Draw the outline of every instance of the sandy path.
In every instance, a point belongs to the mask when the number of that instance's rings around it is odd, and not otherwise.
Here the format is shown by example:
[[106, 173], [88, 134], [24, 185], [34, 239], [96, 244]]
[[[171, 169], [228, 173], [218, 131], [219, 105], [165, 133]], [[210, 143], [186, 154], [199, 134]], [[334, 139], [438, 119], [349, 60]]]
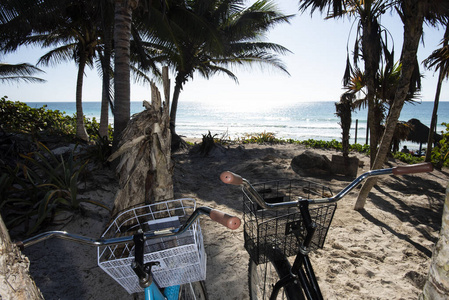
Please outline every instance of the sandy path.
[[[357, 212], [352, 209], [356, 198], [356, 192], [352, 192], [339, 204], [324, 247], [311, 255], [325, 299], [416, 299], [425, 279], [433, 245], [437, 241], [445, 189], [449, 177], [447, 171], [381, 179], [371, 194], [364, 212]], [[238, 188], [222, 184], [218, 177], [222, 171], [232, 170], [254, 182], [264, 179], [299, 177], [290, 168], [291, 159], [306, 149], [302, 146], [292, 145], [235, 145], [226, 150], [215, 149], [208, 157], [186, 152], [175, 154], [175, 192], [177, 197], [195, 197], [199, 204], [210, 206], [241, 216], [241, 196]], [[65, 241], [50, 241], [25, 251], [32, 261], [31, 273], [47, 299], [133, 299], [100, 269], [96, 265], [96, 250], [86, 246], [75, 245]], [[247, 267], [249, 257], [244, 248], [242, 229], [232, 232], [209, 220], [201, 220], [208, 259], [207, 268], [207, 288], [211, 299], [248, 299], [247, 284]], [[99, 236], [110, 218], [106, 212], [91, 212], [86, 215], [77, 217], [63, 229], [93, 236]], [[82, 196], [100, 200], [111, 204], [117, 187], [110, 172], [103, 171], [95, 177], [95, 183], [90, 182]], [[349, 182], [349, 178], [337, 177], [308, 178], [329, 186], [337, 192]], [[367, 170], [368, 157], [356, 154], [366, 165], [359, 169], [359, 174]], [[322, 150], [313, 150], [330, 156], [336, 151]]]

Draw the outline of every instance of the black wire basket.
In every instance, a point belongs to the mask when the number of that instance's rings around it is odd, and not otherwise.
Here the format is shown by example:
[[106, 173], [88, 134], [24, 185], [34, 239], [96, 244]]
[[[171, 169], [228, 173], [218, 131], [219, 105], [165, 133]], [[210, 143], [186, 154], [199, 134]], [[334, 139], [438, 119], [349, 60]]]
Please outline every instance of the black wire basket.
[[[262, 209], [257, 203], [250, 192], [244, 186], [243, 191], [243, 203], [244, 231], [245, 247], [250, 255], [252, 260], [258, 264], [265, 263], [270, 256], [277, 255], [285, 257], [296, 255], [307, 233], [301, 212], [298, 207], [274, 210]], [[304, 180], [276, 180], [251, 185], [266, 202], [271, 203], [294, 201], [299, 197], [307, 199], [332, 197], [332, 191], [327, 187], [320, 184]], [[326, 236], [336, 208], [336, 204], [326, 204], [324, 205], [310, 205], [309, 210], [311, 218], [316, 223], [317, 228], [310, 245], [308, 249], [311, 251], [323, 247]]]

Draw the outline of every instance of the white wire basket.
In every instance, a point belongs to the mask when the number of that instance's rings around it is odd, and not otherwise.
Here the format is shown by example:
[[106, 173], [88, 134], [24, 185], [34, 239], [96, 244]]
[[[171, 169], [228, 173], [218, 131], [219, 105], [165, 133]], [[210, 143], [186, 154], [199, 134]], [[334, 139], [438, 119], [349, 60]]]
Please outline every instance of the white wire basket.
[[[180, 235], [176, 236], [146, 240], [144, 250], [144, 263], [157, 261], [161, 265], [152, 267], [153, 279], [159, 287], [164, 287], [183, 284], [206, 279], [206, 256], [199, 221], [197, 220], [187, 231]], [[155, 231], [177, 227], [185, 222], [196, 208], [194, 199], [185, 198], [183, 199], [171, 200], [133, 208], [119, 214], [102, 235], [105, 238], [118, 237], [122, 235], [134, 234], [139, 229], [145, 231]], [[139, 285], [137, 276], [131, 268], [131, 264], [134, 260], [134, 242], [118, 245], [98, 247], [98, 265], [130, 293], [142, 292], [144, 290]]]

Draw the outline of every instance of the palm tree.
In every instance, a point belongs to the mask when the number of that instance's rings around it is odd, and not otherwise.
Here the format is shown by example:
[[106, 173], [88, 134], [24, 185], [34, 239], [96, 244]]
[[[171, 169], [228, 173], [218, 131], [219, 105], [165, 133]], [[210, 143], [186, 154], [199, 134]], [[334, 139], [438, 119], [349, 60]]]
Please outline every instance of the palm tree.
[[[447, 1], [429, 0], [424, 1], [420, 0], [405, 0], [397, 2], [396, 8], [404, 25], [404, 38], [401, 58], [402, 70], [398, 85], [395, 91], [394, 101], [385, 125], [385, 130], [372, 169], [377, 169], [381, 168], [387, 156], [395, 130], [396, 125], [405, 100], [409, 94], [411, 78], [416, 75], [417, 58], [417, 52], [422, 33], [423, 22], [427, 18], [434, 21], [437, 16], [449, 15], [449, 4]], [[359, 210], [364, 208], [367, 196], [376, 182], [375, 180], [367, 180], [364, 184], [359, 194], [354, 209]]]
[[97, 11], [96, 7], [84, 1], [62, 1], [55, 3], [51, 0], [46, 1], [41, 1], [37, 4], [32, 5], [34, 11], [20, 10], [15, 17], [4, 24], [5, 28], [14, 30], [18, 23], [24, 23], [29, 30], [22, 30], [17, 32], [20, 38], [9, 35], [4, 47], [7, 51], [12, 51], [23, 45], [38, 45], [44, 47], [56, 47], [44, 55], [39, 59], [38, 64], [48, 65], [57, 63], [63, 61], [75, 60], [78, 66], [76, 93], [77, 125], [77, 136], [84, 140], [88, 140], [88, 136], [84, 124], [84, 117], [82, 107], [82, 90], [85, 65], [92, 66], [97, 49], [99, 40], [99, 31], [96, 25]]
[[102, 0], [98, 2], [99, 10], [99, 18], [100, 16], [99, 24], [101, 40], [100, 43], [100, 47], [102, 47], [98, 53], [101, 68], [102, 82], [102, 91], [101, 110], [99, 132], [100, 137], [108, 137], [109, 133], [109, 107], [112, 106], [111, 78], [113, 72], [111, 62], [113, 43], [112, 37], [113, 35], [113, 21], [114, 15], [113, 10], [114, 8], [113, 3], [108, 0]]
[[125, 129], [130, 117], [130, 46], [131, 34], [132, 12], [138, 6], [139, 2], [138, 0], [115, 0], [114, 25], [114, 73], [114, 139], [113, 137], [114, 146], [118, 145], [119, 139], [122, 132]]
[[[346, 1], [336, 0], [332, 1], [310, 0], [300, 0], [300, 11], [304, 11], [310, 8], [313, 13], [316, 9], [322, 12], [327, 11], [327, 18], [336, 18], [346, 16], [357, 18], [358, 22], [356, 41], [354, 49], [354, 62], [357, 68], [357, 62], [362, 56], [364, 63], [364, 74], [366, 85], [366, 101], [368, 105], [368, 124], [370, 131], [370, 152], [371, 166], [373, 165], [378, 143], [378, 127], [375, 122], [376, 120], [375, 111], [378, 109], [375, 102], [376, 84], [376, 76], [384, 52], [387, 60], [387, 64], [391, 64], [389, 60], [391, 55], [387, 50], [386, 44], [381, 37], [384, 30], [378, 20], [382, 14], [392, 8], [392, 1], [386, 0], [370, 0], [364, 1], [352, 0]], [[347, 82], [350, 74], [346, 71], [344, 81]]]
[[[304, 11], [309, 8], [313, 10], [327, 11], [329, 17], [342, 16], [347, 13], [358, 13], [360, 18], [359, 24], [362, 31], [361, 43], [363, 60], [365, 61], [365, 70], [367, 85], [367, 95], [369, 106], [369, 119], [373, 122], [371, 116], [374, 112], [372, 108], [374, 94], [375, 74], [379, 64], [380, 45], [378, 41], [379, 33], [377, 18], [388, 9], [393, 7], [398, 13], [404, 25], [404, 36], [401, 57], [402, 71], [395, 92], [394, 101], [389, 113], [380, 145], [378, 150], [374, 149], [375, 145], [370, 141], [371, 156], [371, 169], [377, 169], [382, 166], [388, 153], [397, 122], [405, 100], [409, 93], [410, 83], [413, 77], [419, 77], [416, 55], [420, 39], [422, 35], [422, 27], [425, 17], [435, 19], [436, 15], [448, 15], [447, 1], [433, 0], [403, 0], [399, 1], [387, 0], [381, 1], [369, 0], [365, 1], [351, 0], [347, 1], [337, 0], [330, 1], [314, 0], [300, 0], [300, 10]], [[363, 209], [368, 194], [376, 182], [375, 178], [366, 181], [356, 202], [355, 209]], [[356, 56], [359, 51], [355, 51]], [[371, 136], [371, 141], [375, 138]]]
[[[246, 9], [240, 0], [225, 1], [221, 0], [209, 1], [190, 1], [186, 7], [171, 7], [167, 14], [171, 34], [155, 32], [151, 44], [147, 44], [148, 55], [155, 59], [166, 62], [176, 75], [170, 114], [172, 136], [176, 137], [175, 127], [178, 102], [181, 91], [186, 82], [197, 72], [203, 77], [208, 78], [217, 73], [224, 73], [237, 82], [237, 76], [227, 67], [256, 63], [270, 65], [287, 73], [286, 68], [274, 53], [283, 54], [289, 50], [277, 44], [260, 41], [260, 37], [270, 28], [279, 23], [287, 22], [291, 16], [284, 15], [277, 11], [272, 2], [264, 0], [258, 1]], [[154, 56], [155, 52], [160, 54]]]
[[431, 68], [435, 68], [435, 71], [439, 69], [439, 73], [433, 111], [429, 131], [425, 161], [428, 162], [431, 160], [431, 155], [433, 144], [433, 139], [436, 129], [437, 115], [442, 84], [443, 80], [449, 77], [449, 44], [448, 46], [449, 38], [449, 27], [446, 21], [446, 28], [443, 40], [442, 41], [442, 47], [434, 51], [424, 62], [425, 67], [429, 69]]
[[22, 81], [29, 82], [44, 82], [46, 81], [38, 77], [30, 76], [39, 72], [43, 72], [42, 70], [32, 65], [25, 63], [20, 64], [16, 64], [0, 63], [0, 82]]
[[[374, 98], [374, 121], [371, 126], [376, 126], [375, 132], [377, 133], [376, 140], [380, 142], [384, 128], [382, 124], [388, 115], [393, 102], [396, 88], [398, 84], [401, 72], [401, 65], [398, 61], [395, 65], [387, 64], [383, 68], [379, 69], [376, 75], [375, 85], [376, 87]], [[351, 71], [351, 76], [345, 87], [347, 92], [355, 95], [360, 94], [364, 96], [354, 100], [353, 103], [354, 109], [359, 109], [367, 106], [366, 87], [365, 74], [359, 68], [349, 70]], [[410, 85], [410, 90], [405, 101], [414, 102], [418, 91], [420, 90], [420, 77], [414, 79]]]
[[68, 3], [65, 10], [65, 15], [55, 24], [55, 28], [41, 34], [32, 35], [23, 42], [28, 43], [40, 44], [45, 47], [55, 46], [55, 48], [45, 54], [39, 59], [38, 64], [46, 65], [60, 63], [58, 62], [75, 60], [78, 66], [78, 70], [76, 88], [76, 112], [77, 124], [76, 133], [77, 137], [87, 141], [89, 138], [85, 128], [82, 104], [82, 94], [85, 66], [93, 67], [93, 60], [97, 55], [100, 34], [96, 23], [98, 19], [97, 16], [98, 13], [95, 7], [87, 4], [87, 2], [79, 1], [78, 2]]

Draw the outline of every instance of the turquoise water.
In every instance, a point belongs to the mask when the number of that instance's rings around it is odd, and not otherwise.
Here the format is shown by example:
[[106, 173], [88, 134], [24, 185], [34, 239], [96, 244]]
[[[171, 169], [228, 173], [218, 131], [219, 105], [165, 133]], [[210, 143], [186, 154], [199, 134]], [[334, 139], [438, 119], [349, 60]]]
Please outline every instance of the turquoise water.
[[[339, 123], [339, 118], [335, 116], [335, 102], [303, 102], [291, 104], [285, 104], [277, 106], [264, 104], [258, 105], [243, 105], [216, 103], [202, 103], [190, 101], [181, 101], [178, 106], [177, 121], [177, 133], [189, 137], [201, 137], [209, 131], [219, 136], [226, 135], [233, 138], [252, 133], [271, 132], [279, 138], [290, 138], [298, 140], [314, 139], [321, 140], [341, 139], [341, 129]], [[412, 118], [418, 119], [424, 124], [429, 126], [433, 109], [433, 102], [422, 102], [414, 104], [405, 104], [400, 117], [400, 121], [407, 121]], [[365, 109], [354, 113], [351, 131], [351, 144], [355, 141], [355, 123], [358, 118], [357, 143], [364, 143], [366, 135], [366, 121], [367, 113]], [[27, 102], [32, 107], [40, 107], [45, 104], [50, 109], [63, 111], [70, 115], [75, 113], [75, 102]], [[99, 120], [100, 112], [100, 102], [84, 102], [83, 107], [85, 115], [90, 118], [95, 117]], [[440, 102], [438, 124], [449, 121], [449, 102]], [[143, 107], [141, 102], [131, 102], [131, 109], [132, 114], [142, 111]], [[413, 149], [418, 148], [417, 144], [405, 143]], [[436, 127], [439, 132], [443, 130], [443, 126]], [[112, 114], [109, 120], [112, 124]]]

